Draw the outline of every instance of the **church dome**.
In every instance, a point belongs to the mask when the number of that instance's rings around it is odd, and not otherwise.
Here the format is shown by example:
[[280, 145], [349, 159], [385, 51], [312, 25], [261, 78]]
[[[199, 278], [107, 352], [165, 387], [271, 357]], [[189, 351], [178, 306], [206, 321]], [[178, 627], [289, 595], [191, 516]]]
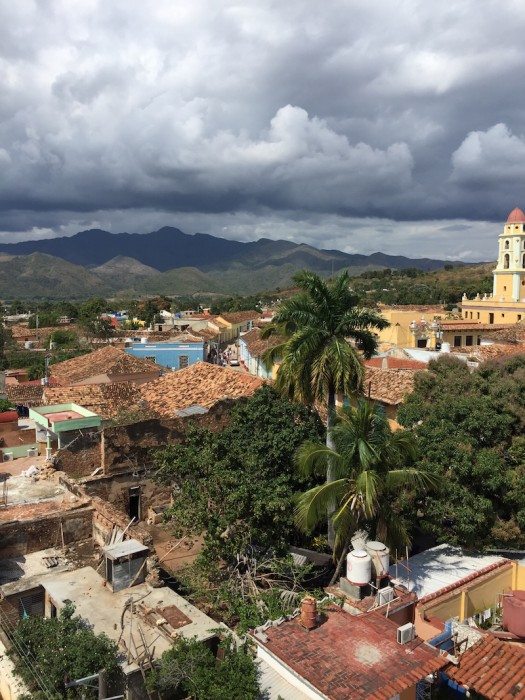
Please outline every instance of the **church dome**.
[[516, 207], [509, 214], [507, 219], [507, 223], [525, 223], [525, 213], [521, 209]]

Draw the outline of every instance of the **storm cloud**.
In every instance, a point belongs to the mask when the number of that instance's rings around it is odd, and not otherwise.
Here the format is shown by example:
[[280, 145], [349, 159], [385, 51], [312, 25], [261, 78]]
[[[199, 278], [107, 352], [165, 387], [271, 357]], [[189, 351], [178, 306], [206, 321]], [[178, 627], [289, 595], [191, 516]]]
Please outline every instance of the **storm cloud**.
[[157, 0], [153, 2], [81, 0], [0, 0], [0, 236], [3, 241], [69, 234], [90, 227], [143, 232], [168, 224], [190, 232], [203, 231], [237, 239], [284, 238], [350, 251], [398, 253], [469, 259], [492, 259], [501, 221], [515, 205], [525, 206], [525, 95], [520, 81], [525, 72], [525, 5], [518, 1], [464, 0], [455, 3], [319, 0], [232, 2], [224, 0]]

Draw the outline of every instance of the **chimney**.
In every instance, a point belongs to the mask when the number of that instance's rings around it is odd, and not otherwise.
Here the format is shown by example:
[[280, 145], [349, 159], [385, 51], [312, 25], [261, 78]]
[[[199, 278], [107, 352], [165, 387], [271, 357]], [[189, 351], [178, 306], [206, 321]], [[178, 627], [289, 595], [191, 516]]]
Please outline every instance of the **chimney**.
[[303, 627], [308, 630], [312, 630], [316, 628], [317, 624], [317, 602], [315, 598], [311, 596], [307, 596], [301, 601], [300, 622]]

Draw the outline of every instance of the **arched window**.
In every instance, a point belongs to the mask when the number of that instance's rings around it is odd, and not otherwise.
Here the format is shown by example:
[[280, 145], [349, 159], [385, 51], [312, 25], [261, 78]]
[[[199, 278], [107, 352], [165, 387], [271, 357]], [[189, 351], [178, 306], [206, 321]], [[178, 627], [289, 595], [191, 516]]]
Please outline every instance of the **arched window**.
[[508, 253], [507, 252], [504, 256], [504, 269], [508, 269], [509, 267], [510, 261], [510, 257]]
[[525, 268], [525, 253], [522, 258], [522, 267]]
[[505, 250], [508, 250], [509, 248], [509, 240], [506, 240], [505, 243]]

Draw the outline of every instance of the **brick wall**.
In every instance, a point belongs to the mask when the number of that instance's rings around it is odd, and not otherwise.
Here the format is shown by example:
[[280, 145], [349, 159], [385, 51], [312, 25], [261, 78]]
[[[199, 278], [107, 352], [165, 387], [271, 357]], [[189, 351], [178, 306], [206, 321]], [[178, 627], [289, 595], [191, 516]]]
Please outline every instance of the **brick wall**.
[[93, 509], [89, 507], [83, 507], [73, 510], [56, 512], [33, 519], [0, 523], [0, 557], [5, 558], [25, 555], [36, 551], [62, 545], [62, 533], [63, 533], [64, 543], [67, 544], [89, 538], [92, 534], [92, 527]]

